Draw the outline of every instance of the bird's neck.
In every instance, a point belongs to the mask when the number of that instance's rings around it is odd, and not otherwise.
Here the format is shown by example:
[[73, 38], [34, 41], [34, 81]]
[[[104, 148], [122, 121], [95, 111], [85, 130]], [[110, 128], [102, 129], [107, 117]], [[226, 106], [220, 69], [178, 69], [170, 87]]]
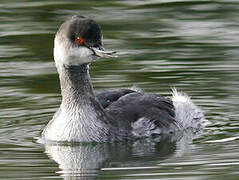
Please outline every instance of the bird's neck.
[[78, 142], [83, 141], [107, 141], [109, 138], [109, 127], [107, 124], [109, 120], [107, 115], [103, 109], [101, 105], [96, 99], [93, 92], [92, 85], [90, 79], [89, 72], [89, 68], [87, 64], [85, 64], [78, 66], [62, 66], [58, 69], [60, 80], [61, 85], [62, 101], [61, 105], [58, 111], [55, 115], [51, 124], [45, 131], [45, 138], [52, 139], [58, 141], [74, 141]]
[[94, 95], [92, 86], [89, 73], [89, 65], [87, 64], [81, 64], [83, 65], [75, 66], [69, 66], [63, 65], [60, 71], [59, 72], [60, 82], [61, 84], [62, 102], [63, 105], [67, 106], [73, 103], [75, 103], [79, 105], [82, 103], [87, 104], [87, 103], [90, 97], [94, 99]]

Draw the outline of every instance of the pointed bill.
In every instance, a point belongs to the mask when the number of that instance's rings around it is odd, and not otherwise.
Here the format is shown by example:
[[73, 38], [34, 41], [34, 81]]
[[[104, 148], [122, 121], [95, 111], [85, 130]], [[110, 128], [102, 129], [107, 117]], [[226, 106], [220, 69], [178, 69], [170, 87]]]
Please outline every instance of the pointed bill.
[[98, 48], [93, 47], [90, 49], [92, 49], [96, 56], [100, 57], [109, 58], [117, 57], [118, 56], [114, 54], [117, 52], [113, 51], [106, 51], [98, 49]]

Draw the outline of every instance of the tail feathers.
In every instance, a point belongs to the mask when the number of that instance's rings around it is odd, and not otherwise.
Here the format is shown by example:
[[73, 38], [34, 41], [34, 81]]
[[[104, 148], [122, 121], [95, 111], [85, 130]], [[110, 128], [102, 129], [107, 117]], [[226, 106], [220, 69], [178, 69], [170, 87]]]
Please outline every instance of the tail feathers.
[[202, 128], [205, 121], [206, 121], [203, 113], [200, 108], [193, 103], [188, 95], [184, 94], [186, 93], [178, 92], [175, 88], [173, 89], [172, 90], [172, 98], [173, 104], [175, 108], [175, 118], [178, 122], [184, 129], [189, 128], [198, 128], [196, 129]]

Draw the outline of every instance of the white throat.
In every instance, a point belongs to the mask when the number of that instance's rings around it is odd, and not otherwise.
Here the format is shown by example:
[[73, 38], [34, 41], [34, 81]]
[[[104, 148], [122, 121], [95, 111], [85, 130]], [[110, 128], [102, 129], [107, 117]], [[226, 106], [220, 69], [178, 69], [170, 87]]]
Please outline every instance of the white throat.
[[79, 47], [73, 47], [70, 42], [66, 40], [62, 40], [62, 38], [58, 38], [56, 35], [54, 42], [54, 58], [57, 68], [59, 68], [63, 65], [76, 66], [87, 63], [92, 63], [90, 62], [94, 61], [93, 51], [88, 48], [83, 46]]

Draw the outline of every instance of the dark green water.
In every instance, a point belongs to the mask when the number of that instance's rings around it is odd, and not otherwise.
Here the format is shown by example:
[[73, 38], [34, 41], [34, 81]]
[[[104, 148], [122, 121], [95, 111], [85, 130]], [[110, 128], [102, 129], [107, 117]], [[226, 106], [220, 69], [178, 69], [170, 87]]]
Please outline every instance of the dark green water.
[[[239, 1], [233, 0], [153, 0], [145, 1], [139, 0], [119, 1], [54, 1], [0, 0], [0, 179], [120, 179], [233, 179], [239, 179], [239, 117], [239, 60]], [[54, 33], [65, 18], [73, 14], [81, 14], [95, 19], [102, 27], [104, 38], [105, 48], [118, 51], [120, 55], [119, 59], [101, 60], [91, 65], [91, 74], [95, 90], [135, 86], [147, 92], [158, 92], [170, 97], [170, 88], [174, 87], [189, 94], [197, 105], [201, 106], [211, 124], [205, 128], [204, 132], [194, 137], [189, 133], [177, 136], [172, 139], [164, 138], [158, 143], [143, 141], [127, 144], [106, 144], [70, 146], [52, 146], [46, 147], [35, 142], [34, 138], [39, 136], [40, 131], [51, 118], [60, 103], [60, 95], [59, 82], [53, 60], [52, 53]]]

